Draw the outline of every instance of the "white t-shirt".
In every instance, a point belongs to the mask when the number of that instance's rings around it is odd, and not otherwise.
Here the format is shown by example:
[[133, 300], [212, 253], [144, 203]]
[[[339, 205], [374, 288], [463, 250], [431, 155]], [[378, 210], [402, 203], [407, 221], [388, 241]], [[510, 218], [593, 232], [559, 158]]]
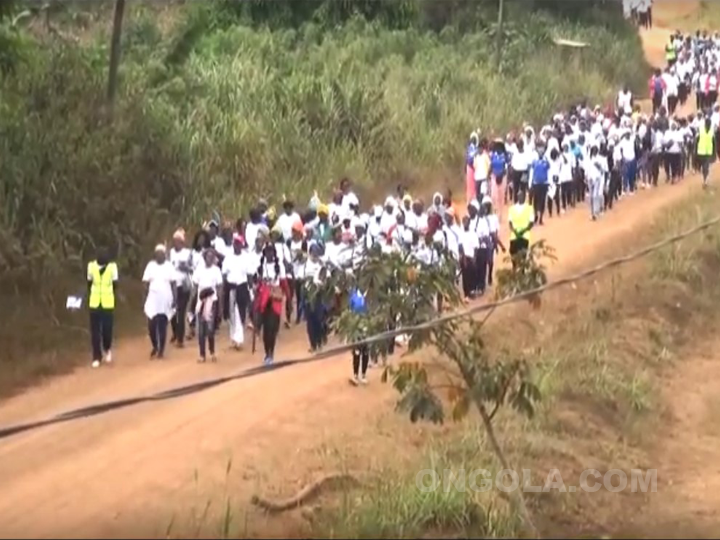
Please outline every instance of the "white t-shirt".
[[[193, 253], [189, 248], [182, 248], [178, 250], [171, 248], [169, 252], [169, 259], [175, 270], [176, 274], [176, 283], [178, 288], [191, 279], [191, 275], [194, 268]], [[185, 271], [181, 270], [181, 266], [186, 267]]]
[[[212, 289], [213, 293], [210, 299], [213, 301], [217, 300], [217, 295], [216, 290], [223, 282], [221, 270], [216, 264], [209, 267], [203, 262], [195, 271], [193, 275], [193, 282], [197, 287], [198, 292], [208, 289]], [[198, 312], [202, 302], [198, 301], [197, 305]]]
[[480, 248], [479, 239], [476, 233], [471, 226], [469, 230], [462, 230], [460, 234], [460, 244], [463, 250], [464, 256], [474, 258], [476, 250]]
[[342, 200], [341, 205], [343, 208], [345, 215], [349, 215], [352, 211], [351, 206], [359, 207], [359, 200], [357, 196], [351, 191], [346, 194], [344, 194]]
[[446, 239], [446, 246], [449, 252], [457, 259], [459, 259], [459, 251], [462, 229], [457, 225], [453, 225], [449, 226], [445, 225], [442, 230]]
[[622, 139], [619, 144], [621, 149], [622, 155], [624, 160], [629, 161], [634, 160], [636, 156], [635, 149], [635, 145], [633, 136]]
[[516, 171], [521, 172], [525, 172], [528, 170], [530, 163], [530, 156], [528, 150], [524, 150], [521, 152], [518, 151], [513, 154], [510, 165]]
[[664, 140], [666, 152], [673, 154], [676, 154], [681, 152], [684, 139], [682, 132], [678, 130], [674, 130], [670, 129], [665, 134]]
[[[301, 221], [299, 214], [297, 212], [293, 212], [290, 214], [284, 213], [278, 216], [276, 224], [280, 229], [282, 233], [283, 239], [286, 241], [290, 240], [292, 236], [292, 228], [295, 223]], [[247, 244], [252, 248], [254, 244], [253, 245]]]
[[632, 99], [632, 95], [631, 91], [625, 92], [621, 90], [618, 94], [618, 100], [617, 98], [618, 105], [618, 109], [623, 112], [627, 114], [632, 114], [632, 105], [631, 107]]
[[148, 263], [145, 269], [142, 280], [149, 285], [147, 298], [145, 302], [144, 311], [147, 317], [151, 319], [158, 315], [172, 316], [172, 309], [173, 299], [172, 286], [176, 281], [177, 275], [172, 263], [166, 260], [162, 265], [153, 260]]
[[216, 238], [211, 241], [211, 245], [220, 256], [223, 257], [227, 256], [230, 250], [224, 239], [220, 236], [216, 236]]
[[260, 223], [256, 224], [251, 222], [246, 223], [245, 235], [245, 239], [249, 250], [254, 250], [261, 225]]
[[262, 265], [261, 273], [261, 277], [264, 282], [269, 283], [275, 286], [279, 285], [281, 280], [287, 279], [284, 265], [282, 260], [278, 260], [278, 263], [265, 261]]
[[666, 84], [666, 96], [678, 96], [678, 91], [679, 81], [676, 75], [671, 74], [666, 72], [667, 73], [663, 73], [662, 77]]
[[252, 260], [247, 251], [243, 250], [240, 254], [232, 253], [225, 258], [222, 265], [222, 273], [230, 284], [237, 285], [243, 284], [248, 282], [248, 274], [253, 275], [256, 269], [250, 267]]
[[303, 244], [303, 240], [295, 241], [297, 240], [291, 241], [290, 250], [292, 260], [293, 272], [294, 278], [300, 280], [305, 278], [306, 272], [307, 253], [303, 252], [302, 248]]

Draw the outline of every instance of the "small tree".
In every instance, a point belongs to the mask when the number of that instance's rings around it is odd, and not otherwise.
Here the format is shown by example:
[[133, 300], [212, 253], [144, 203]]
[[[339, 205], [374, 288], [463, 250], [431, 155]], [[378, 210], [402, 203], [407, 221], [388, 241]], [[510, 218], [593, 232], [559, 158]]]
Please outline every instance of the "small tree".
[[[335, 273], [324, 286], [324, 291], [347, 291], [356, 286], [366, 294], [367, 313], [360, 315], [345, 309], [332, 326], [334, 331], [348, 342], [355, 342], [384, 332], [393, 327], [404, 328], [421, 326], [410, 333], [407, 354], [425, 346], [434, 353], [428, 362], [401, 361], [397, 366], [386, 366], [382, 378], [383, 382], [390, 380], [400, 394], [397, 409], [408, 413], [412, 422], [420, 420], [442, 423], [445, 419], [445, 407], [438, 393], [444, 390], [452, 409], [451, 415], [454, 421], [464, 418], [472, 405], [477, 410], [493, 452], [504, 469], [511, 469], [494, 429], [493, 422], [500, 407], [507, 405], [531, 418], [541, 394], [530, 378], [530, 369], [524, 359], [490, 354], [481, 336], [481, 329], [493, 310], [481, 321], [468, 317], [438, 319], [438, 302], [451, 309], [461, 308], [462, 299], [456, 284], [457, 266], [451, 257], [442, 253], [438, 264], [422, 267], [410, 254], [385, 254], [375, 247], [351, 272]], [[546, 282], [545, 268], [541, 263], [542, 259], [552, 257], [552, 250], [541, 242], [532, 246], [525, 257], [518, 258], [512, 267], [498, 271], [498, 296], [506, 296], [530, 290]], [[532, 535], [535, 529], [520, 490], [512, 493], [512, 501]], [[389, 337], [369, 344], [371, 354], [374, 358], [387, 357]], [[430, 369], [442, 375], [431, 377]]]

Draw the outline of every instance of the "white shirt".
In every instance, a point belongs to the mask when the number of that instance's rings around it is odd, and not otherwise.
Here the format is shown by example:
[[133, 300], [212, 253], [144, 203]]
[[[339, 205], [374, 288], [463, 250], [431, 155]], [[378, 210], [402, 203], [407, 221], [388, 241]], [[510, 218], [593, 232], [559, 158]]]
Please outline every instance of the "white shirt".
[[[292, 230], [293, 224], [301, 220], [299, 215], [297, 212], [293, 212], [290, 214], [284, 213], [279, 216], [277, 220], [277, 225], [280, 229], [282, 233], [283, 239], [286, 241], [290, 240], [292, 236]], [[254, 244], [247, 244], [250, 248], [254, 247]]]
[[359, 200], [357, 196], [351, 191], [346, 194], [344, 194], [342, 200], [341, 205], [343, 208], [346, 215], [349, 215], [351, 212], [351, 206], [359, 207]]
[[208, 266], [206, 263], [201, 264], [193, 274], [193, 283], [197, 285], [198, 291], [209, 289], [213, 289], [213, 300], [217, 300], [217, 296], [215, 291], [222, 283], [222, 273], [217, 265]]
[[617, 103], [618, 101], [618, 109], [627, 114], [631, 114], [632, 110], [631, 104], [632, 100], [632, 95], [631, 91], [625, 92], [621, 90], [618, 94]]
[[320, 282], [320, 271], [324, 265], [318, 260], [315, 261], [310, 258], [308, 258], [304, 266], [304, 270], [305, 278], [314, 282], [312, 283], [319, 284]]
[[342, 242], [338, 243], [331, 242], [325, 245], [325, 259], [331, 264], [337, 266], [341, 266], [343, 261], [343, 257], [342, 252], [347, 249], [347, 245]]
[[666, 84], [666, 96], [678, 96], [678, 91], [679, 81], [676, 75], [671, 74], [666, 72], [661, 75]]
[[225, 258], [222, 265], [222, 273], [230, 284], [237, 285], [243, 284], [248, 282], [248, 274], [253, 275], [256, 270], [250, 267], [252, 260], [247, 251], [243, 250], [240, 254], [232, 253]]
[[223, 238], [219, 236], [215, 236], [217, 237], [211, 241], [211, 245], [215, 250], [221, 257], [225, 257], [230, 251], [228, 246]]
[[475, 252], [480, 246], [478, 237], [474, 230], [473, 231], [471, 226], [470, 230], [462, 230], [460, 234], [460, 244], [463, 250], [464, 256], [471, 258], [475, 256]]
[[[193, 258], [193, 252], [187, 248], [181, 248], [179, 251], [172, 247], [169, 252], [169, 259], [176, 273], [176, 283], [179, 288], [191, 280], [191, 275], [194, 268]], [[186, 267], [185, 271], [181, 270], [181, 266]]]
[[666, 151], [669, 153], [675, 154], [680, 153], [682, 149], [683, 139], [683, 134], [678, 130], [671, 130], [666, 131], [664, 140]]
[[574, 160], [574, 155], [569, 151], [562, 154], [560, 158], [561, 163], [560, 166], [560, 176], [559, 174], [560, 183], [565, 183], [573, 181], [573, 176], [572, 172]]
[[[266, 261], [262, 264], [261, 275], [262, 281], [270, 284], [276, 286], [280, 285], [280, 281], [286, 279], [285, 267], [282, 260], [278, 259], [277, 265], [275, 261], [271, 262]], [[276, 269], [280, 272], [279, 273], [275, 271]]]
[[145, 269], [142, 281], [148, 284], [148, 293], [144, 307], [144, 311], [146, 316], [151, 319], [158, 315], [166, 315], [168, 318], [172, 316], [173, 311], [172, 307], [173, 299], [172, 285], [176, 282], [177, 275], [172, 263], [166, 260], [162, 265], [153, 260], [148, 263]]
[[530, 163], [530, 158], [529, 153], [526, 149], [521, 152], [517, 151], [512, 156], [510, 166], [516, 171], [521, 172], [525, 172], [528, 170]]
[[406, 214], [406, 225], [411, 229], [419, 231], [426, 230], [428, 227], [428, 217], [426, 213], [421, 213], [418, 217], [414, 212], [410, 212]]
[[291, 241], [290, 249], [292, 261], [294, 278], [300, 280], [305, 278], [306, 274], [306, 270], [307, 254], [302, 251], [303, 240], [296, 241], [296, 240]]
[[622, 156], [625, 161], [630, 161], [634, 160], [636, 156], [635, 151], [635, 146], [634, 139], [631, 135], [630, 137], [622, 139], [619, 144], [621, 149]]
[[444, 225], [442, 231], [446, 239], [446, 246], [449, 252], [458, 260], [459, 258], [459, 251], [462, 229], [457, 225], [450, 225], [452, 226]]
[[249, 250], [254, 250], [261, 225], [260, 223], [256, 224], [248, 222], [246, 226], [245, 233], [245, 239]]

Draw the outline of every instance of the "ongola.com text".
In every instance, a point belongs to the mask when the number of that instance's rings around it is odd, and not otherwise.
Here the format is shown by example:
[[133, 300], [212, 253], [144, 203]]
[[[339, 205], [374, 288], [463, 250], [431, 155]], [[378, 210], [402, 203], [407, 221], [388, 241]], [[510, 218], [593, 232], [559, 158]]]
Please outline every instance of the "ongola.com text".
[[441, 478], [437, 470], [425, 469], [418, 472], [415, 479], [417, 488], [422, 492], [433, 492], [441, 489], [447, 492], [454, 490], [464, 492], [468, 490], [479, 492], [490, 491], [493, 487], [504, 492], [511, 492], [520, 488], [525, 492], [575, 492], [579, 489], [586, 492], [596, 492], [602, 489], [612, 492], [619, 492], [628, 489], [632, 492], [657, 492], [657, 469], [638, 470], [631, 468], [629, 480], [624, 470], [612, 469], [603, 474], [594, 468], [582, 471], [577, 485], [566, 485], [558, 469], [550, 469], [542, 485], [538, 485], [538, 480], [533, 484], [531, 469], [522, 469], [522, 482], [518, 473], [514, 470], [504, 469], [497, 472], [493, 478], [492, 472], [484, 469], [467, 470], [463, 469], [454, 470], [445, 469]]

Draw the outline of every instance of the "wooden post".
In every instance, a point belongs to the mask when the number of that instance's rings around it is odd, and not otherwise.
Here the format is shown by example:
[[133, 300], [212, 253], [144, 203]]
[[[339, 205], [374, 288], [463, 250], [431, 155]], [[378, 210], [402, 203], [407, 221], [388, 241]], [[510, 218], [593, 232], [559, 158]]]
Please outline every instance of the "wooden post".
[[495, 62], [497, 70], [500, 71], [502, 56], [503, 34], [504, 10], [504, 0], [499, 0], [498, 9], [498, 19], [496, 31], [496, 55]]
[[121, 53], [121, 46], [122, 26], [126, 0], [116, 0], [115, 5], [114, 17], [112, 33], [107, 94], [108, 108], [112, 111], [117, 91], [118, 77], [118, 71]]

